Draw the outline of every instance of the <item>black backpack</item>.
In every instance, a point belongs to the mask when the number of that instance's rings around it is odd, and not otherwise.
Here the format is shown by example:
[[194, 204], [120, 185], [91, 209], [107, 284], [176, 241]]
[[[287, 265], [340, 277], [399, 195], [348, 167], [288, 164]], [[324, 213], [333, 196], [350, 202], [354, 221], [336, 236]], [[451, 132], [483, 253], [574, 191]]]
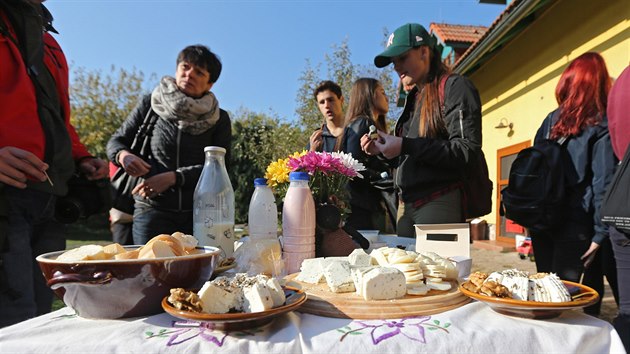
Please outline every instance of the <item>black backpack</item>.
[[549, 139], [552, 123], [554, 117], [550, 117], [547, 133], [547, 138], [526, 149], [521, 150], [512, 164], [510, 171], [508, 185], [501, 192], [502, 198], [500, 214], [526, 228], [538, 230], [547, 230], [556, 225], [564, 216], [566, 209], [566, 192], [570, 185], [571, 162], [565, 145], [568, 139], [566, 136], [556, 140]]

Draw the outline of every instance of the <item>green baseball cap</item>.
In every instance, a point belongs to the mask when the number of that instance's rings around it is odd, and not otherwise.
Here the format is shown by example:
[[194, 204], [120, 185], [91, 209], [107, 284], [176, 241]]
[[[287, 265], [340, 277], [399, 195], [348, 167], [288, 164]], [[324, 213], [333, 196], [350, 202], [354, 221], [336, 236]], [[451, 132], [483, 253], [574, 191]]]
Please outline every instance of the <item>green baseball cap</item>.
[[389, 36], [386, 49], [380, 54], [375, 57], [374, 62], [375, 65], [380, 68], [387, 66], [392, 62], [392, 58], [404, 53], [410, 49], [424, 45], [428, 45], [432, 48], [434, 43], [433, 39], [426, 29], [421, 24], [409, 23], [398, 28]]

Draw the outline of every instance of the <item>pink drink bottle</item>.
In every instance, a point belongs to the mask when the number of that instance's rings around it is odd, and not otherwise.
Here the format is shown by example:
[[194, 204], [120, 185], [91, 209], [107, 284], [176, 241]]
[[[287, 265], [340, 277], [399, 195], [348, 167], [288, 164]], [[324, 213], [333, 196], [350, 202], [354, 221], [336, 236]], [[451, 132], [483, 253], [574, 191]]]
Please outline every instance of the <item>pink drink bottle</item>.
[[282, 218], [283, 242], [283, 255], [285, 262], [287, 273], [291, 274], [299, 271], [301, 264], [304, 259], [315, 257], [315, 206], [311, 191], [308, 184], [309, 180], [309, 175], [305, 172], [291, 172], [289, 176], [290, 184], [286, 194], [283, 206]]

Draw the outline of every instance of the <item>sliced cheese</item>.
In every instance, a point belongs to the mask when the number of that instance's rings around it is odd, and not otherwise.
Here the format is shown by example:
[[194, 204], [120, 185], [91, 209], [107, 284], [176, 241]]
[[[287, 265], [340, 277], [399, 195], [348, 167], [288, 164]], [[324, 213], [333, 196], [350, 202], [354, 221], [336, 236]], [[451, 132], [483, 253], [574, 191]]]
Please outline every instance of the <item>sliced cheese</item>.
[[422, 283], [420, 283], [420, 284], [412, 286], [407, 285], [407, 294], [411, 295], [422, 296], [420, 295], [425, 295], [429, 292], [429, 288], [426, 284]]

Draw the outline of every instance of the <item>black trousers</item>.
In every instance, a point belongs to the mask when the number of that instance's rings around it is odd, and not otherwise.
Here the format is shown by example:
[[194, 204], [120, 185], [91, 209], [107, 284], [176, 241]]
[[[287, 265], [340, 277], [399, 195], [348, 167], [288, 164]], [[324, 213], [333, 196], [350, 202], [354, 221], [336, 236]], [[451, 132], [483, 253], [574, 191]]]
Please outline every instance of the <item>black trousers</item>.
[[609, 239], [603, 242], [594, 261], [588, 269], [584, 269], [583, 262], [580, 258], [590, 246], [593, 232], [592, 226], [573, 222], [563, 224], [559, 229], [542, 231], [530, 230], [530, 235], [532, 239], [537, 270], [539, 272], [554, 272], [562, 279], [579, 283], [581, 279], [583, 284], [596, 290], [600, 296], [600, 301], [592, 306], [585, 308], [585, 312], [595, 316], [599, 315], [601, 303], [604, 293], [604, 284], [603, 279], [605, 275], [617, 300], [617, 282], [615, 261], [611, 251]]
[[630, 352], [630, 235], [622, 233], [616, 229], [611, 227], [609, 231], [610, 233], [610, 238], [616, 262], [617, 270], [617, 276], [619, 288], [619, 309], [618, 316], [614, 319], [613, 324], [620, 336], [625, 347], [626, 351]]

